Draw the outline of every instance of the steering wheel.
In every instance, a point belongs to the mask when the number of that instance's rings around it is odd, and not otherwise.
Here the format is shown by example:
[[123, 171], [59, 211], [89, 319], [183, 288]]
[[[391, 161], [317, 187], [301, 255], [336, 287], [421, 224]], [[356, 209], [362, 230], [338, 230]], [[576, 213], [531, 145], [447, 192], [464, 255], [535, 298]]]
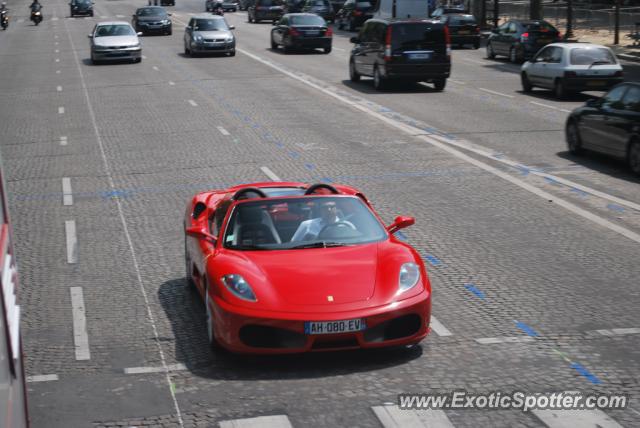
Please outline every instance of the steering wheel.
[[318, 237], [320, 237], [324, 234], [325, 234], [327, 230], [330, 230], [334, 228], [347, 228], [353, 230], [357, 230], [351, 223], [344, 221], [337, 221], [337, 222], [329, 224], [323, 227], [321, 231], [318, 233]]
[[246, 199], [250, 199], [246, 195], [250, 193], [253, 193], [257, 195], [261, 198], [266, 198], [267, 196], [263, 191], [258, 188], [254, 187], [248, 187], [239, 190], [233, 195], [232, 200]]
[[339, 192], [336, 188], [328, 184], [324, 183], [317, 183], [312, 185], [307, 188], [304, 194], [309, 195], [314, 194], [316, 190], [321, 189], [326, 189], [330, 191], [330, 192], [334, 194], [338, 194]]

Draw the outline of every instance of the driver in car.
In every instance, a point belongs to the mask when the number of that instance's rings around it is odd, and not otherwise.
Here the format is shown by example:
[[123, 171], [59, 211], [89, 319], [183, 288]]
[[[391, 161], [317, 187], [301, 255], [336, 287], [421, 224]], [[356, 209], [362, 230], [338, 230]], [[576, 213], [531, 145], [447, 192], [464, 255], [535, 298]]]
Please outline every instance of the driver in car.
[[321, 232], [328, 226], [335, 224], [339, 224], [347, 226], [355, 230], [355, 226], [351, 223], [345, 220], [341, 220], [338, 216], [337, 207], [335, 201], [322, 201], [319, 208], [320, 213], [320, 217], [303, 221], [301, 223], [291, 239], [291, 242], [311, 240], [316, 239]]

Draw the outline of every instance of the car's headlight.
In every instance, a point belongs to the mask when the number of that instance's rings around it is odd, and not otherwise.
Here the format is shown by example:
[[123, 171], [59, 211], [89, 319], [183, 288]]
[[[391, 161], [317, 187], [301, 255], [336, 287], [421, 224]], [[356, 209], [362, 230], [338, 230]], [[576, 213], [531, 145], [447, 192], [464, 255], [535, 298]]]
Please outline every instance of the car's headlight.
[[414, 287], [418, 282], [420, 278], [420, 270], [417, 264], [410, 262], [409, 263], [405, 263], [401, 266], [399, 276], [399, 293], [404, 292]]
[[194, 41], [198, 42], [202, 42], [203, 38], [201, 35], [194, 35], [193, 38]]
[[251, 287], [244, 279], [241, 275], [235, 274], [229, 274], [222, 277], [221, 279], [226, 288], [233, 294], [237, 297], [244, 300], [255, 302], [257, 300], [253, 291]]
[[232, 42], [234, 39], [234, 37], [232, 36], [227, 36], [226, 41], [228, 42]]
[[163, 24], [169, 24], [172, 22], [168, 19], [165, 19], [160, 22]]

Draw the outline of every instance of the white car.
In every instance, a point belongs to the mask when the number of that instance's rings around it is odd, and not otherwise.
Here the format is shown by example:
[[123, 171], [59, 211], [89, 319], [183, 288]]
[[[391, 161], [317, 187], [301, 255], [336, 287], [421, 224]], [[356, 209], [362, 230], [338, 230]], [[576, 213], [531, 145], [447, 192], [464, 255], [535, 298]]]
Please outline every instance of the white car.
[[534, 86], [553, 90], [557, 98], [562, 99], [569, 93], [592, 90], [600, 90], [605, 91], [623, 81], [623, 69], [613, 52], [607, 47], [600, 45], [585, 43], [553, 43], [542, 48], [533, 58], [522, 65], [521, 72], [522, 87], [524, 92], [530, 92]]
[[132, 26], [127, 22], [121, 21], [99, 22], [88, 36], [91, 42], [91, 59], [93, 64], [105, 61], [130, 60], [134, 62], [140, 62], [142, 58], [141, 53], [141, 46], [138, 36], [143, 33], [136, 33]]

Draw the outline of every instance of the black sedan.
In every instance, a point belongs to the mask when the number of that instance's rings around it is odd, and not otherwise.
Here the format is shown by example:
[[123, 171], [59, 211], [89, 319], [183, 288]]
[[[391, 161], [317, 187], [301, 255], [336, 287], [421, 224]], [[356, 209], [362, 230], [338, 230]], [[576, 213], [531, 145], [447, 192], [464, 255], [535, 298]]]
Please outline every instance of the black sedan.
[[566, 138], [569, 150], [573, 154], [581, 154], [585, 149], [595, 151], [626, 160], [632, 171], [640, 176], [640, 84], [628, 82], [617, 85], [601, 98], [589, 100], [585, 105], [574, 110], [570, 115], [566, 124]]
[[332, 49], [332, 31], [324, 19], [314, 14], [296, 13], [294, 14], [286, 14], [278, 21], [274, 23], [274, 27], [271, 32], [271, 48], [275, 50], [279, 45], [283, 46], [285, 52], [298, 48], [322, 48], [326, 54], [330, 53]]
[[136, 31], [144, 34], [155, 33], [160, 33], [168, 35], [172, 35], [172, 23], [169, 17], [170, 16], [163, 7], [155, 6], [148, 6], [137, 9], [135, 14], [133, 15], [132, 24]]
[[372, 3], [367, 0], [347, 0], [339, 11], [335, 14], [335, 23], [337, 24], [339, 31], [346, 28], [349, 31], [354, 31], [359, 27], [360, 27], [369, 19], [373, 17], [373, 8]]
[[543, 20], [510, 20], [493, 30], [488, 39], [486, 48], [487, 52], [487, 57], [492, 59], [497, 55], [507, 56], [512, 63], [520, 63], [533, 57], [540, 49], [548, 44], [562, 41], [561, 33], [557, 29], [547, 22]]
[[94, 3], [90, 0], [72, 0], [69, 4], [70, 8], [70, 16], [73, 17], [77, 15], [94, 16], [93, 7]]

